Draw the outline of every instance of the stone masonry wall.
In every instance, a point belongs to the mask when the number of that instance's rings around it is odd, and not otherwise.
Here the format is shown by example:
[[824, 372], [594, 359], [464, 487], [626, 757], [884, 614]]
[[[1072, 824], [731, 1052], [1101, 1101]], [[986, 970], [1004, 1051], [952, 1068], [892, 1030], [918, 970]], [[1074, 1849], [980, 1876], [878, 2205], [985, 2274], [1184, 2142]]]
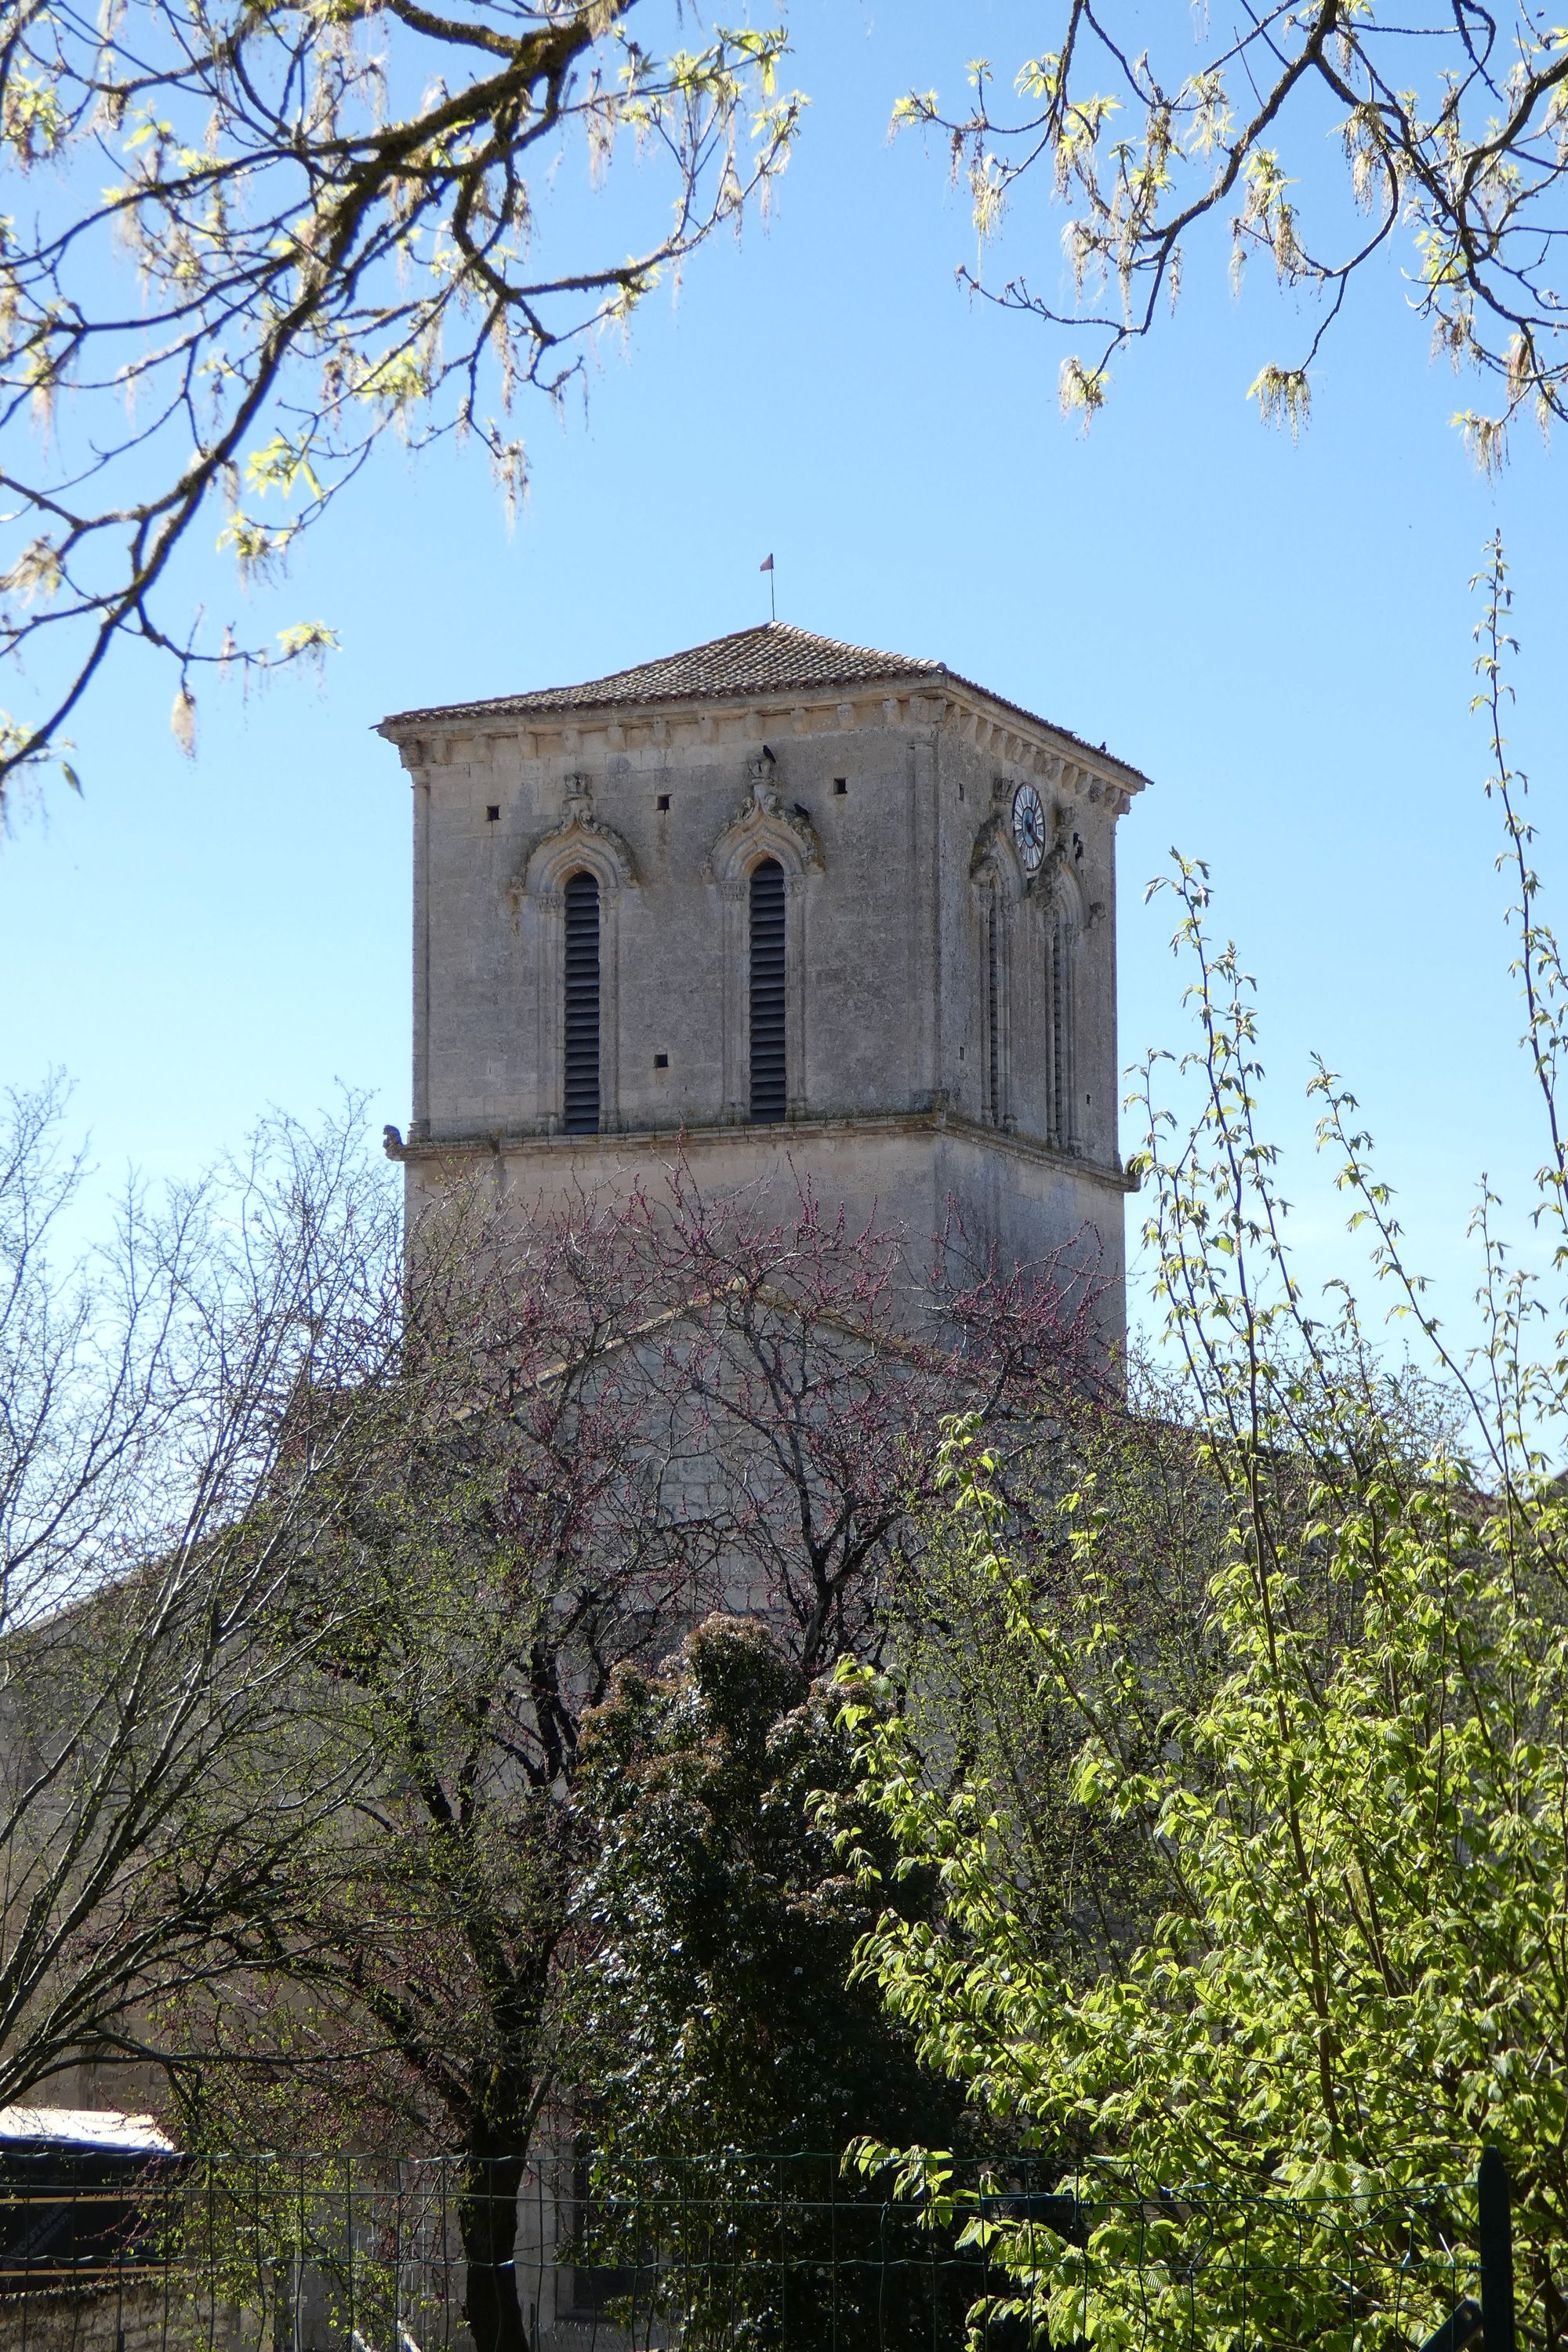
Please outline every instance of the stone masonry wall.
[[[1011, 1257], [1034, 1260], [1086, 1231], [1099, 1236], [1120, 1322], [1124, 1181], [1118, 1160], [1114, 832], [1129, 798], [1115, 771], [1054, 749], [1046, 735], [947, 697], [861, 691], [793, 708], [731, 701], [662, 714], [629, 709], [490, 720], [458, 714], [446, 735], [428, 713], [399, 745], [416, 787], [416, 1093], [410, 1180], [416, 1194], [477, 1150], [517, 1200], [560, 1200], [574, 1187], [621, 1183], [679, 1132], [719, 1183], [805, 1171], [819, 1187], [905, 1223], [915, 1248], [943, 1221], [949, 1202]], [[764, 855], [785, 869], [790, 1115], [786, 1127], [748, 1128], [747, 877]], [[562, 887], [583, 868], [601, 883], [601, 1135], [562, 1135]], [[1025, 872], [1013, 841], [1012, 798], [1023, 782], [1040, 793], [1050, 848], [1037, 876]], [[1065, 920], [1071, 975], [1069, 1051], [1051, 1000], [1053, 930]], [[1001, 982], [993, 1045], [989, 964], [993, 922]], [[1054, 1051], [1072, 1075], [1067, 1100], [1052, 1074]]]

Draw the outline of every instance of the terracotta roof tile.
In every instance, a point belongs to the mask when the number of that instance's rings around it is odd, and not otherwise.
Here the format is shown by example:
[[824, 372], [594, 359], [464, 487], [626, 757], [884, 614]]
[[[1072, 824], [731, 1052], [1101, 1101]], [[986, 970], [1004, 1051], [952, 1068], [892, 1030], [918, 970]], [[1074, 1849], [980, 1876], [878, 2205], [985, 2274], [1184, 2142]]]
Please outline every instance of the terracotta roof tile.
[[[382, 721], [384, 729], [404, 728], [423, 721], [454, 721], [793, 691], [919, 679], [964, 688], [1091, 751], [1081, 739], [935, 662], [852, 645], [774, 621], [736, 632], [678, 653], [583, 683], [462, 703], [401, 711]], [[1144, 782], [1139, 772], [1100, 748], [1100, 753], [1126, 776]]]
[[[673, 655], [580, 684], [542, 689], [443, 709], [439, 715], [449, 718], [461, 711], [504, 713], [594, 708], [636, 701], [659, 701], [877, 681], [915, 675], [942, 675], [942, 665], [846, 644], [778, 622], [740, 631]], [[397, 714], [400, 719], [437, 715], [422, 711]]]

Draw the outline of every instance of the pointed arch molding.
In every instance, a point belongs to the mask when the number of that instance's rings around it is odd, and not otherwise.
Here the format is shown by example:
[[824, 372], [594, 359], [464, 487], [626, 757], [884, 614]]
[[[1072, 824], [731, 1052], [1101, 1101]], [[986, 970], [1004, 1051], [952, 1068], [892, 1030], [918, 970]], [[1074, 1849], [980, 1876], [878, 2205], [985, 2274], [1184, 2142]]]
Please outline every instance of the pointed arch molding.
[[598, 882], [600, 893], [600, 1069], [601, 1131], [622, 1126], [618, 1086], [621, 1021], [620, 908], [626, 892], [639, 887], [633, 854], [621, 835], [595, 815], [586, 782], [574, 777], [569, 783], [564, 819], [534, 845], [512, 886], [521, 943], [524, 995], [532, 992], [538, 1018], [536, 1122], [542, 1132], [560, 1133], [564, 1122], [564, 886], [574, 874], [586, 871]]
[[1076, 935], [1089, 927], [1081, 887], [1064, 843], [1058, 843], [1041, 868], [1036, 885], [1052, 913], [1065, 920]]
[[[982, 1099], [983, 1115], [1009, 1131], [1016, 1129], [1012, 1065], [1014, 982], [1013, 971], [1023, 908], [1029, 887], [1014, 843], [1008, 810], [998, 807], [978, 826], [970, 862], [975, 969], [981, 992]], [[991, 1098], [990, 1072], [994, 1064], [996, 1076], [994, 1104]], [[995, 964], [994, 1001], [991, 985], [992, 957]]]
[[809, 820], [795, 811], [784, 811], [772, 777], [773, 761], [761, 760], [751, 766], [752, 792], [749, 799], [716, 839], [707, 861], [704, 877], [723, 885], [744, 878], [763, 857], [776, 857], [788, 879], [825, 870], [820, 841]]
[[538, 898], [560, 892], [574, 872], [588, 870], [597, 879], [604, 893], [638, 886], [633, 854], [623, 837], [594, 814], [590, 793], [582, 786], [568, 793], [565, 818], [534, 845], [513, 888], [521, 895]]
[[995, 882], [1010, 900], [1021, 899], [1030, 886], [1016, 852], [1008, 812], [999, 808], [987, 816], [977, 830], [970, 861], [970, 878], [976, 882]]
[[1047, 982], [1049, 1079], [1048, 1140], [1058, 1150], [1077, 1155], [1084, 1148], [1078, 1075], [1080, 982], [1083, 937], [1088, 927], [1083, 895], [1065, 838], [1059, 838], [1041, 871], [1047, 926]]
[[725, 1120], [743, 1124], [750, 1116], [750, 877], [765, 858], [775, 858], [784, 871], [785, 912], [786, 1117], [803, 1117], [807, 1109], [807, 916], [809, 878], [825, 870], [820, 840], [806, 817], [783, 807], [773, 780], [774, 763], [766, 753], [749, 766], [751, 797], [715, 839], [703, 875], [719, 891], [722, 914], [722, 1056]]
[[[1054, 1148], [1075, 1154], [1083, 1148], [1077, 1078], [1080, 944], [1090, 920], [1072, 857], [1072, 831], [1058, 810], [1053, 844], [1034, 876], [1026, 876], [1016, 852], [1008, 807], [998, 806], [979, 824], [973, 843], [970, 866], [973, 965], [981, 994], [983, 1052], [995, 1056], [998, 1120], [1008, 1130], [1017, 1127], [1020, 1108], [1041, 1087], [1046, 1138]], [[991, 1009], [990, 970], [994, 952], [996, 977], [994, 1013]]]

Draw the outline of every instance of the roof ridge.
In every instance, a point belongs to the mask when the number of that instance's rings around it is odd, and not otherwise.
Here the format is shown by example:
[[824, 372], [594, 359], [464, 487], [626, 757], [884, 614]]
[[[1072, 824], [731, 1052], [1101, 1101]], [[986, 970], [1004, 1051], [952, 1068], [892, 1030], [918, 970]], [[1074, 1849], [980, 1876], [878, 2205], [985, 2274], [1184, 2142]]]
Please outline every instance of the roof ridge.
[[772, 619], [734, 630], [666, 655], [653, 656], [587, 680], [555, 688], [530, 690], [534, 693], [553, 695], [584, 692], [589, 688], [609, 684], [647, 671], [663, 670], [702, 655], [751, 639], [778, 636], [896, 666], [900, 674], [944, 670], [945, 665], [927, 657], [899, 655], [888, 650], [842, 639], [785, 621]]

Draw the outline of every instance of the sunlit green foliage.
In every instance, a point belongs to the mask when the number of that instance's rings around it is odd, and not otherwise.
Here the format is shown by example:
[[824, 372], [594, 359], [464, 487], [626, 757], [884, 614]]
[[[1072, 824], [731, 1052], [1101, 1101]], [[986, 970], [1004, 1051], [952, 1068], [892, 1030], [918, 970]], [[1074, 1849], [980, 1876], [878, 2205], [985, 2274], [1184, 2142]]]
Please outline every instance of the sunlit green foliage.
[[[1011, 2272], [1017, 2310], [1060, 2340], [1408, 2346], [1444, 2318], [1456, 2291], [1449, 2247], [1474, 2235], [1468, 2186], [1482, 2141], [1501, 2148], [1519, 2197], [1516, 2224], [1533, 2340], [1557, 2340], [1563, 2316], [1557, 2279], [1568, 2228], [1568, 1506], [1551, 1464], [1568, 1400], [1567, 1306], [1509, 1261], [1482, 1200], [1483, 1341], [1468, 1358], [1452, 1349], [1430, 1308], [1344, 1088], [1320, 1069], [1323, 1134], [1395, 1303], [1436, 1355], [1447, 1404], [1380, 1367], [1345, 1286], [1315, 1316], [1292, 1274], [1273, 1148], [1258, 1126], [1256, 1012], [1234, 950], [1212, 947], [1202, 872], [1178, 867], [1179, 946], [1194, 968], [1196, 1116], [1186, 1127], [1151, 1106], [1149, 1241], [1184, 1376], [1185, 1417], [1219, 1512], [1192, 1673], [1155, 1676], [1163, 1712], [1149, 1737], [1150, 1643], [1124, 1603], [1127, 1546], [1146, 1540], [1147, 1510], [1125, 1465], [1090, 1461], [1058, 1515], [1071, 1562], [1065, 1600], [1020, 1567], [981, 1442], [956, 1423], [950, 1455], [952, 1551], [977, 1590], [989, 1592], [1043, 1718], [1077, 1724], [1070, 1792], [1086, 1840], [1132, 1837], [1160, 1902], [1133, 1939], [1062, 1957], [1005, 1866], [1016, 1809], [1010, 1791], [976, 1770], [944, 1787], [921, 1768], [920, 1707], [891, 1722], [867, 1676], [848, 1710], [886, 1819], [912, 1864], [941, 1870], [946, 1906], [941, 1923], [885, 1916], [860, 1954], [922, 2052], [1081, 2187], [1086, 2231], [970, 2206], [973, 2231]], [[1555, 1094], [1563, 996], [1500, 725], [1509, 592], [1500, 550], [1492, 551], [1479, 665], [1513, 870], [1531, 1054], [1549, 1125], [1536, 1206], [1542, 1232], [1560, 1237], [1564, 1209]], [[942, 2212], [960, 2210], [941, 2162], [905, 2157]], [[1141, 1435], [1129, 1423], [1119, 1444], [1134, 1463]]]

